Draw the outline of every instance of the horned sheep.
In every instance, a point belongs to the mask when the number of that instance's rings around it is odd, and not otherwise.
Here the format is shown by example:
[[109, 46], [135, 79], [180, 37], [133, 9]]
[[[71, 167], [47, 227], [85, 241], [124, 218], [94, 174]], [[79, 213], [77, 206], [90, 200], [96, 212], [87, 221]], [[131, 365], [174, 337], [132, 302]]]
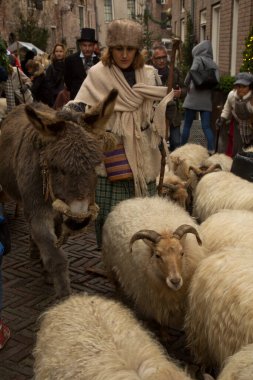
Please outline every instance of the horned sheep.
[[161, 195], [170, 199], [178, 204], [185, 209], [187, 209], [189, 205], [190, 199], [187, 188], [188, 188], [188, 186], [187, 181], [183, 181], [181, 178], [176, 175], [171, 171], [167, 171], [165, 174], [163, 182]]
[[202, 166], [207, 167], [209, 167], [215, 165], [219, 165], [221, 166], [221, 170], [230, 172], [232, 166], [233, 160], [233, 159], [225, 154], [221, 153], [215, 153], [202, 162]]
[[205, 256], [204, 250], [199, 246], [201, 242], [198, 232], [198, 226], [188, 213], [178, 205], [166, 199], [158, 197], [128, 199], [119, 203], [108, 216], [103, 229], [103, 238], [102, 247], [104, 264], [111, 278], [116, 280], [127, 297], [133, 301], [135, 307], [142, 317], [154, 320], [163, 326], [169, 326], [178, 328], [182, 326], [185, 311], [186, 295], [191, 278], [197, 265]]
[[222, 210], [207, 218], [203, 223], [201, 223], [199, 228], [203, 242], [203, 245], [207, 250], [209, 252], [220, 250], [228, 246], [234, 246], [246, 247], [250, 248], [253, 247], [253, 212], [245, 210]]
[[225, 365], [221, 373], [218, 377], [218, 380], [252, 380], [253, 376], [253, 344], [249, 344], [241, 349], [241, 350], [230, 357], [226, 360]]
[[176, 149], [171, 153], [170, 153], [168, 161], [170, 169], [177, 175], [184, 180], [188, 180], [189, 176], [189, 167], [200, 167], [202, 164], [209, 156], [208, 150], [203, 146], [196, 144], [188, 143]]
[[211, 215], [222, 209], [236, 209], [253, 211], [253, 183], [239, 177], [230, 172], [222, 171], [211, 173], [201, 179], [196, 188], [193, 204], [193, 215], [198, 218], [201, 223]]
[[208, 257], [201, 262], [195, 272], [190, 286], [187, 313], [185, 321], [185, 330], [189, 347], [194, 355], [197, 363], [210, 367], [216, 367], [221, 368], [226, 359], [237, 352], [244, 346], [253, 342], [253, 249], [242, 247], [228, 247]]
[[188, 380], [192, 379], [169, 358], [165, 351], [151, 335], [137, 321], [130, 310], [115, 301], [104, 298], [100, 296], [83, 294], [69, 297], [66, 301], [51, 308], [43, 315], [41, 325], [37, 335], [37, 342], [34, 350], [35, 362], [34, 368], [35, 380], [68, 380], [72, 379], [79, 380]]

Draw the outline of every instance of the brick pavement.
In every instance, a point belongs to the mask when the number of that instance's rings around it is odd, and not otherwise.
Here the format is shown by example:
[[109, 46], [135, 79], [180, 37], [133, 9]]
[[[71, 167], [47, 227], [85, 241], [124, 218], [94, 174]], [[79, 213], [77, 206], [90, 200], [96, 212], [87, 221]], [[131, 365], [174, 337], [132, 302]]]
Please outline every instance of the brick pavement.
[[[5, 206], [11, 233], [12, 243], [12, 251], [8, 255], [4, 257], [3, 267], [4, 287], [4, 304], [3, 317], [11, 330], [12, 336], [4, 349], [0, 353], [0, 380], [25, 380], [32, 379], [33, 375], [32, 367], [33, 363], [32, 351], [38, 326], [37, 320], [41, 313], [54, 303], [54, 291], [52, 286], [46, 284], [43, 277], [39, 260], [29, 259], [28, 252], [29, 242], [27, 225], [22, 215], [22, 209], [18, 218], [14, 217], [15, 204], [10, 203]], [[100, 254], [96, 249], [95, 237], [92, 227], [88, 232], [80, 237], [70, 238], [63, 249], [68, 253], [70, 264], [70, 276], [72, 289], [77, 292], [84, 291], [91, 293], [99, 293], [110, 296], [114, 296], [114, 290], [112, 285], [104, 277], [91, 273], [86, 272], [86, 268], [97, 264], [100, 260]]]
[[[29, 240], [27, 224], [22, 215], [22, 210], [17, 218], [14, 217], [15, 205], [9, 202], [5, 208], [10, 228], [12, 241], [12, 251], [4, 259], [3, 267], [4, 287], [4, 304], [3, 317], [10, 328], [12, 335], [5, 348], [0, 353], [0, 380], [31, 380], [33, 376], [33, 359], [32, 352], [38, 327], [38, 319], [41, 313], [55, 302], [53, 287], [45, 283], [39, 260], [31, 259], [28, 255]], [[86, 271], [88, 267], [96, 266], [100, 261], [100, 253], [96, 249], [94, 230], [91, 226], [88, 232], [80, 237], [70, 238], [63, 248], [68, 253], [70, 264], [70, 271], [71, 285], [74, 292], [81, 292], [98, 293], [109, 296], [116, 297], [115, 290], [106, 278]], [[166, 347], [170, 355], [186, 363], [190, 361], [189, 354], [184, 346], [184, 337], [181, 333], [171, 331]], [[149, 326], [156, 333], [156, 328]], [[191, 369], [196, 370], [196, 366], [191, 366]]]

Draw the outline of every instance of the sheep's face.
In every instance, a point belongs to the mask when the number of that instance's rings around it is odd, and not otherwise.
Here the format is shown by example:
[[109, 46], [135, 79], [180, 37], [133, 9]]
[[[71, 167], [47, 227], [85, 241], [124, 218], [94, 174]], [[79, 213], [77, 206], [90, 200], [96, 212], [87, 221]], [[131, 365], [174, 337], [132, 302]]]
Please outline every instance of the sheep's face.
[[157, 273], [166, 283], [169, 288], [175, 291], [179, 290], [183, 284], [182, 272], [183, 262], [183, 256], [184, 254], [182, 246], [179, 240], [175, 238], [170, 238], [166, 237], [161, 239], [158, 243], [154, 245], [152, 258], [153, 264], [156, 268]]

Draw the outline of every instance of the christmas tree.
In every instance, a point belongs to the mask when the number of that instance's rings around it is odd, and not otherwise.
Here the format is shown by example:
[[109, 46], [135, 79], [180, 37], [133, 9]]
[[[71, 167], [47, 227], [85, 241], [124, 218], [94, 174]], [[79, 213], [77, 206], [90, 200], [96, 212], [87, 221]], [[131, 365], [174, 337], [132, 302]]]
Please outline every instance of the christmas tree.
[[241, 72], [249, 72], [253, 73], [253, 26], [249, 34], [249, 35], [245, 40], [245, 49], [243, 53], [243, 63], [240, 69]]

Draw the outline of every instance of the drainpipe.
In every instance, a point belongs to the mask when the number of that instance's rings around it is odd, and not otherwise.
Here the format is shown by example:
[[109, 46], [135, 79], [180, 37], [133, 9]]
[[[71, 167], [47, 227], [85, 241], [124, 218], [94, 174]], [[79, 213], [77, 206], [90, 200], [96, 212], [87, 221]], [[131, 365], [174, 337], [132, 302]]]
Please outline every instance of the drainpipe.
[[194, 34], [196, 34], [195, 31], [195, 7], [194, 0], [192, 0], [191, 3], [191, 16], [193, 24], [193, 28]]

